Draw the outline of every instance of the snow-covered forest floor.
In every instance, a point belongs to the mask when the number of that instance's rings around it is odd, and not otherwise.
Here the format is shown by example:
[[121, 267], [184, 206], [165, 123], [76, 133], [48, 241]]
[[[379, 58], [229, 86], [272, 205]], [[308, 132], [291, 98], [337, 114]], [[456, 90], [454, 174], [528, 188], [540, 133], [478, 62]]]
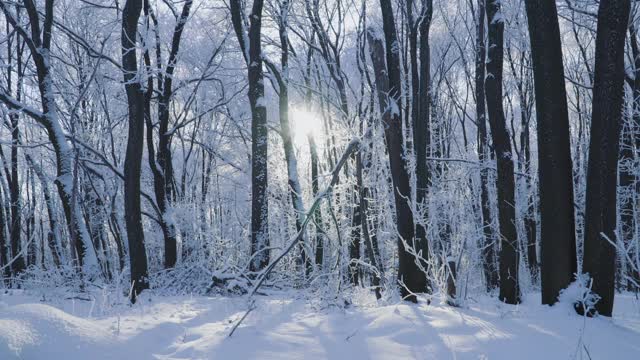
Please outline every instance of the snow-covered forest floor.
[[31, 292], [13, 291], [0, 295], [0, 359], [138, 359], [438, 359], [638, 359], [640, 355], [640, 301], [631, 294], [617, 295], [614, 318], [586, 318], [576, 315], [568, 303], [562, 302], [551, 308], [539, 304], [539, 293], [529, 293], [520, 306], [505, 305], [487, 296], [468, 298], [462, 308], [453, 308], [435, 301], [429, 306], [422, 300], [419, 305], [400, 303], [377, 304], [372, 296], [363, 292], [353, 296], [355, 304], [344, 307], [320, 307], [321, 302], [307, 294], [303, 297], [290, 292], [275, 293], [257, 298], [256, 307], [238, 328], [232, 337], [228, 337], [230, 330], [248, 308], [244, 297], [163, 296], [146, 291], [133, 307], [123, 302], [115, 305], [111, 294], [95, 293], [85, 299], [60, 296], [51, 297]]

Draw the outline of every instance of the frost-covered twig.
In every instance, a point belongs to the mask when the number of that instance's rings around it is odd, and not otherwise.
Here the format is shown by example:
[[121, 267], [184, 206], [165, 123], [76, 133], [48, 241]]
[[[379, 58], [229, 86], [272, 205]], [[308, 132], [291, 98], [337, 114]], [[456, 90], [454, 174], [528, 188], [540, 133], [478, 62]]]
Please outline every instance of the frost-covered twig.
[[241, 319], [234, 326], [228, 336], [231, 337], [240, 324], [255, 307], [255, 301], [252, 299], [264, 282], [270, 273], [275, 267], [301, 240], [307, 226], [312, 219], [314, 213], [324, 198], [332, 192], [333, 188], [338, 182], [340, 171], [351, 155], [358, 150], [361, 143], [360, 138], [355, 138], [348, 145], [339, 161], [332, 172], [331, 182], [324, 191], [320, 192], [314, 200], [310, 208], [307, 212], [304, 220], [298, 233], [280, 255], [265, 268], [259, 276], [259, 279], [249, 294], [249, 308]]

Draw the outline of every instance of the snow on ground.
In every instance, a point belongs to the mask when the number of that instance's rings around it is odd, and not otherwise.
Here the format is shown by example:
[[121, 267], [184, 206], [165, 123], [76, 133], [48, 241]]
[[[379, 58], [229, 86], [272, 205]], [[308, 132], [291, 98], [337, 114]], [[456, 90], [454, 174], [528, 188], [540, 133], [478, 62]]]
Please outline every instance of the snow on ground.
[[408, 304], [378, 305], [363, 302], [345, 309], [320, 308], [314, 303], [285, 294], [259, 297], [256, 309], [246, 319], [231, 338], [226, 337], [233, 325], [244, 313], [246, 306], [244, 298], [206, 297], [166, 297], [146, 295], [134, 306], [106, 306], [104, 300], [52, 299], [12, 292], [0, 296], [0, 359], [229, 359], [544, 359], [640, 359], [640, 302], [631, 295], [621, 295], [616, 297], [616, 314], [612, 319], [602, 318], [587, 319], [576, 315], [568, 305], [560, 304], [552, 308], [539, 305], [539, 294], [529, 294], [520, 306], [503, 305], [488, 297], [467, 300], [465, 308], [452, 308], [445, 305]]

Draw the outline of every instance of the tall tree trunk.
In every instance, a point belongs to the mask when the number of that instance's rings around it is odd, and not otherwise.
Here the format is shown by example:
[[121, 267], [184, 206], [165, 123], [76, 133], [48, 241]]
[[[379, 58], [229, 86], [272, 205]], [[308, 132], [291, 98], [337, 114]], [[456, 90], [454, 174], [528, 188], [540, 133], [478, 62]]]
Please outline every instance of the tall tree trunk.
[[496, 238], [493, 230], [491, 218], [491, 206], [489, 198], [489, 179], [488, 170], [486, 164], [489, 158], [489, 154], [488, 137], [486, 125], [485, 92], [485, 73], [486, 51], [485, 29], [486, 7], [485, 0], [478, 0], [478, 14], [476, 34], [475, 82], [476, 90], [476, 118], [478, 130], [478, 153], [479, 161], [483, 164], [480, 172], [482, 228], [483, 236], [483, 241], [481, 245], [482, 251], [483, 268], [487, 291], [490, 291], [498, 286], [498, 273], [496, 267], [495, 251], [496, 245]]
[[[324, 239], [325, 237], [323, 227], [321, 207], [319, 205], [313, 213], [315, 226], [315, 230], [313, 235], [314, 241], [311, 243], [315, 244], [315, 263], [317, 270], [321, 270], [324, 262]], [[307, 138], [309, 146], [310, 157], [311, 177], [312, 196], [315, 200], [319, 191], [319, 161], [317, 147], [313, 134], [307, 134]], [[313, 55], [313, 51], [310, 49], [307, 55], [306, 62], [306, 66], [305, 85], [307, 89], [305, 95], [305, 104], [310, 107], [312, 94], [311, 81], [311, 75]]]
[[[177, 233], [170, 209], [174, 200], [174, 181], [171, 146], [172, 134], [169, 129], [170, 107], [173, 96], [173, 90], [172, 83], [183, 32], [189, 16], [192, 4], [192, 0], [185, 1], [180, 15], [176, 20], [176, 24], [173, 31], [170, 51], [166, 69], [162, 70], [162, 61], [157, 18], [150, 7], [148, 0], [144, 0], [144, 14], [154, 22], [156, 36], [156, 58], [158, 93], [158, 121], [159, 137], [157, 153], [154, 148], [153, 135], [153, 122], [151, 118], [151, 98], [153, 94], [153, 78], [149, 77], [145, 101], [145, 121], [147, 125], [147, 145], [149, 156], [149, 163], [154, 179], [154, 190], [157, 204], [161, 214], [160, 225], [164, 240], [164, 264], [165, 270], [174, 267], [177, 261]], [[152, 71], [149, 50], [150, 45], [146, 44], [144, 58], [147, 71]]]
[[96, 254], [101, 265], [103, 273], [109, 281], [112, 276], [109, 265], [108, 249], [104, 245], [106, 241], [106, 235], [104, 227], [106, 220], [104, 209], [104, 203], [98, 191], [97, 185], [89, 177], [94, 175], [89, 172], [82, 184], [83, 194], [83, 200], [82, 205], [84, 209], [85, 222], [86, 222], [90, 237], [96, 249]]
[[630, 9], [630, 0], [601, 0], [599, 4], [596, 41], [591, 132], [587, 177], [585, 223], [585, 243], [583, 265], [583, 272], [589, 274], [593, 281], [592, 291], [602, 297], [594, 307], [602, 316], [612, 316], [615, 285], [615, 261], [616, 257], [615, 246], [608, 241], [615, 241], [616, 222], [617, 166], [622, 115], [623, 93], [623, 85], [625, 73], [624, 62], [624, 45]]
[[[407, 301], [418, 302], [415, 293], [427, 292], [426, 275], [418, 266], [418, 260], [412, 253], [419, 249], [415, 241], [415, 231], [413, 215], [410, 204], [411, 192], [403, 145], [403, 129], [401, 109], [401, 82], [399, 49], [391, 0], [379, 0], [383, 17], [384, 38], [386, 47], [385, 51], [381, 40], [374, 31], [370, 31], [370, 48], [374, 71], [380, 109], [384, 126], [390, 164], [396, 214], [398, 257], [398, 280], [400, 284], [400, 293]], [[386, 56], [386, 67], [384, 60]]]
[[[10, 249], [9, 243], [7, 240], [7, 228], [8, 224], [7, 219], [5, 215], [4, 206], [0, 206], [0, 265], [3, 269], [2, 273], [1, 273], [3, 277], [11, 277], [11, 266], [9, 266], [10, 256]], [[3, 187], [0, 187], [0, 204], [4, 204], [5, 202]]]
[[36, 203], [34, 178], [28, 171], [26, 177], [26, 201], [29, 205], [27, 210], [29, 210], [26, 217], [25, 232], [27, 244], [27, 266], [29, 267], [37, 265], [37, 243], [35, 239], [36, 226], [35, 225]]
[[[324, 240], [325, 236], [324, 231], [322, 228], [323, 224], [321, 209], [319, 206], [313, 213], [315, 226], [316, 230], [314, 235], [315, 239], [315, 263], [317, 267], [322, 268], [324, 260]], [[308, 140], [310, 148], [311, 168], [312, 195], [314, 199], [318, 196], [319, 188], [319, 161], [316, 144], [312, 135], [308, 135]]]
[[[532, 114], [531, 109], [531, 79], [529, 57], [525, 49], [518, 51], [521, 61], [517, 66], [512, 56], [510, 46], [505, 51], [508, 60], [510, 69], [514, 78], [518, 96], [520, 117], [520, 137], [519, 152], [516, 150], [518, 161], [518, 167], [521, 172], [529, 175], [531, 168], [530, 136], [530, 126]], [[524, 240], [521, 247], [527, 257], [527, 263], [531, 280], [533, 283], [538, 277], [538, 265], [536, 249], [536, 236], [535, 205], [534, 190], [532, 192], [533, 176], [526, 176], [524, 179], [524, 199], [525, 207], [523, 217], [523, 232]], [[514, 150], [517, 149], [514, 124], [512, 115], [511, 123], [513, 144]]]
[[[424, 214], [427, 218], [427, 195], [431, 179], [427, 161], [427, 153], [430, 146], [430, 110], [431, 99], [430, 90], [430, 54], [429, 35], [432, 18], [432, 0], [425, 0], [419, 19], [420, 41], [420, 57], [419, 78], [417, 72], [417, 65], [412, 80], [415, 84], [413, 90], [413, 138], [416, 161], [416, 204], [423, 207]], [[420, 223], [416, 224], [416, 243], [423, 259], [427, 259], [429, 255], [429, 249], [427, 235], [427, 220], [426, 218]], [[415, 34], [411, 34], [412, 54], [412, 75], [414, 71], [414, 48], [418, 43], [412, 38], [417, 35], [417, 26], [411, 25], [413, 31], [415, 26]], [[431, 292], [429, 280], [425, 277], [427, 291]], [[423, 269], [427, 269], [428, 265], [426, 261], [421, 260]]]
[[503, 40], [504, 24], [498, 0], [489, 0], [487, 8], [488, 38], [488, 49], [487, 74], [485, 83], [487, 107], [492, 138], [497, 160], [497, 179], [496, 186], [498, 194], [498, 209], [501, 244], [499, 258], [500, 292], [499, 296], [500, 300], [510, 304], [519, 303], [520, 298], [518, 278], [519, 256], [517, 234], [515, 224], [515, 196], [514, 163], [509, 134], [507, 128], [502, 104], [503, 52]]
[[[377, 300], [381, 298], [381, 284], [383, 276], [383, 268], [381, 262], [379, 247], [373, 228], [369, 224], [369, 199], [371, 196], [371, 189], [366, 186], [361, 186], [359, 195], [360, 207], [363, 212], [361, 222], [363, 238], [365, 243], [365, 251], [370, 261], [373, 268], [372, 283]], [[364, 154], [361, 150], [358, 154], [357, 175], [359, 184], [363, 184], [364, 169], [370, 169], [371, 155], [371, 151]], [[371, 139], [366, 140], [371, 144]]]
[[351, 236], [349, 242], [349, 255], [350, 259], [349, 266], [349, 278], [353, 285], [358, 285], [361, 275], [360, 269], [362, 234], [362, 217], [363, 217], [361, 205], [362, 203], [360, 198], [362, 194], [361, 177], [358, 177], [358, 173], [362, 171], [361, 155], [358, 153], [354, 155], [355, 159], [356, 183], [353, 187], [353, 207], [351, 229], [352, 227]]
[[535, 89], [537, 122], [539, 189], [541, 225], [541, 288], [543, 304], [553, 304], [557, 301], [560, 291], [568, 286], [573, 279], [577, 270], [573, 182], [573, 170], [571, 157], [569, 124], [560, 34], [555, 0], [526, 0], [526, 6], [532, 55]]
[[[22, 202], [21, 201], [18, 158], [18, 146], [20, 139], [20, 135], [18, 126], [19, 116], [16, 112], [9, 115], [11, 128], [11, 133], [10, 176], [9, 180], [11, 219], [10, 228], [11, 259], [15, 259], [11, 265], [13, 275], [18, 275], [23, 272], [26, 268], [24, 257], [22, 253], [21, 232], [22, 232], [21, 223]], [[19, 38], [16, 37], [16, 54], [18, 81], [16, 85], [16, 99], [21, 102], [22, 55], [21, 55]], [[7, 90], [11, 95], [12, 89], [12, 49], [13, 37], [11, 36], [7, 40], [8, 59]], [[20, 20], [20, 8], [16, 6], [18, 20]]]
[[261, 29], [262, 13], [264, 0], [254, 0], [251, 13], [249, 17], [250, 25], [247, 33], [243, 19], [243, 3], [239, 0], [230, 0], [230, 8], [233, 24], [248, 70], [249, 89], [248, 94], [252, 115], [251, 129], [252, 133], [252, 147], [251, 166], [252, 170], [251, 221], [251, 254], [250, 271], [255, 272], [264, 269], [269, 263], [268, 199], [267, 186], [267, 177], [268, 136], [266, 102], [264, 98], [264, 86], [263, 63], [261, 47]]
[[136, 49], [136, 42], [138, 22], [142, 8], [142, 0], [127, 0], [123, 9], [121, 42], [122, 46], [122, 59], [125, 87], [127, 93], [129, 122], [128, 137], [125, 159], [124, 176], [124, 184], [125, 218], [129, 250], [132, 290], [131, 301], [135, 302], [137, 294], [149, 287], [148, 276], [148, 269], [141, 215], [140, 190], [141, 163], [143, 150], [145, 103], [144, 94], [138, 76]]
[[379, 248], [375, 234], [375, 214], [370, 208], [369, 199], [374, 195], [370, 185], [364, 183], [365, 174], [372, 172], [373, 143], [373, 131], [376, 123], [375, 118], [372, 114], [375, 110], [375, 97], [372, 93], [368, 100], [368, 104], [365, 103], [366, 93], [366, 88], [373, 90], [374, 86], [367, 63], [366, 47], [368, 35], [367, 30], [367, 19], [365, 15], [367, 13], [366, 0], [362, 0], [361, 19], [359, 26], [357, 63], [361, 81], [360, 88], [360, 100], [358, 108], [359, 130], [365, 144], [356, 155], [356, 171], [359, 205], [361, 213], [360, 222], [364, 247], [364, 253], [369, 260], [371, 268], [368, 272], [370, 276], [376, 298], [381, 299], [381, 284], [383, 276], [383, 270], [380, 259]]
[[163, 189], [165, 202], [160, 209], [163, 214], [163, 221], [166, 227], [165, 234], [165, 268], [170, 268], [176, 265], [177, 258], [177, 247], [176, 232], [174, 220], [170, 214], [170, 208], [174, 200], [174, 179], [171, 146], [172, 134], [169, 129], [169, 109], [173, 96], [173, 79], [184, 28], [188, 20], [193, 1], [187, 0], [184, 3], [181, 13], [176, 23], [173, 33], [171, 46], [165, 74], [159, 79], [163, 82], [161, 90], [160, 100], [158, 104], [159, 128], [158, 157], [158, 163], [162, 175]]
[[[535, 201], [536, 203], [535, 191], [533, 188], [533, 180], [530, 176], [525, 180], [526, 188], [526, 208], [524, 216], [524, 231], [526, 235], [526, 248], [527, 262], [532, 282], [539, 278], [539, 262], [537, 252], [537, 230]], [[523, 157], [523, 167], [527, 175], [531, 174], [531, 159], [529, 121], [523, 124], [524, 128], [521, 135], [521, 144], [526, 144], [522, 147]]]

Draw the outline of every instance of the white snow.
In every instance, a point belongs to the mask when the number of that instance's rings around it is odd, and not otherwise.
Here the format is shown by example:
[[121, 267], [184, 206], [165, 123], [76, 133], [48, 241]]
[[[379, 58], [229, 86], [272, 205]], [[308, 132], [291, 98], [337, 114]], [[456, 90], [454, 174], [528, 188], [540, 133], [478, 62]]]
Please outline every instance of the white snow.
[[0, 359], [270, 359], [549, 359], [638, 359], [640, 352], [640, 302], [631, 295], [619, 295], [616, 299], [616, 313], [613, 319], [580, 317], [565, 303], [552, 307], [539, 305], [539, 294], [529, 294], [521, 306], [503, 305], [491, 298], [467, 299], [465, 308], [453, 308], [445, 305], [375, 304], [372, 295], [360, 296], [363, 300], [345, 309], [318, 307], [319, 301], [308, 301], [285, 294], [258, 297], [257, 307], [240, 326], [230, 339], [227, 334], [246, 309], [245, 298], [206, 297], [163, 297], [144, 294], [135, 306], [122, 305], [107, 306], [98, 294], [96, 301], [52, 300], [15, 292], [0, 295]]

